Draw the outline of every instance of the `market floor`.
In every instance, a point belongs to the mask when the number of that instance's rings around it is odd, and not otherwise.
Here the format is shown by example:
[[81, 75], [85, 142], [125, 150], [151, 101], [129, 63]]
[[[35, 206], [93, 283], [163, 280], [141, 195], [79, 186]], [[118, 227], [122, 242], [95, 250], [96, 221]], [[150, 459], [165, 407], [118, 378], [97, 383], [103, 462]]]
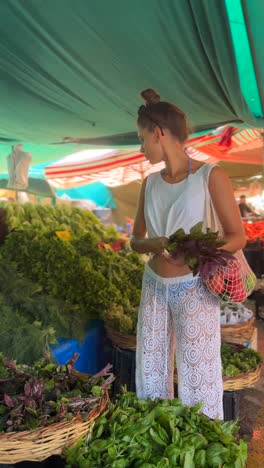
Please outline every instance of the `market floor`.
[[[261, 378], [255, 387], [255, 388], [248, 389], [241, 391], [239, 399], [239, 415], [241, 431], [241, 435], [249, 443], [249, 454], [247, 468], [264, 468], [264, 363], [262, 366], [262, 374]], [[260, 319], [257, 321], [258, 335], [258, 351], [264, 356], [264, 321]]]

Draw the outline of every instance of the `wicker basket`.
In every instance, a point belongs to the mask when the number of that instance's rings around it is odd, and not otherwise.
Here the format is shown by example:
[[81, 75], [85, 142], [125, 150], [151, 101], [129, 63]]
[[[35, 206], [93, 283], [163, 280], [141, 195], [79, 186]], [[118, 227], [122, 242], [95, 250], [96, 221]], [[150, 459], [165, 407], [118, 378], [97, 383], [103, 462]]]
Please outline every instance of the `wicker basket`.
[[136, 336], [134, 335], [123, 335], [110, 327], [106, 326], [105, 328], [106, 328], [107, 335], [114, 345], [122, 349], [128, 349], [132, 351], [136, 351]]
[[[259, 379], [261, 374], [261, 363], [256, 370], [252, 372], [248, 372], [242, 373], [238, 376], [234, 377], [224, 377], [223, 380], [223, 386], [225, 391], [234, 391], [255, 386], [255, 385]], [[174, 379], [174, 383], [178, 384], [178, 376], [177, 371], [175, 368]]]
[[225, 342], [237, 344], [244, 344], [250, 341], [254, 331], [254, 323], [255, 319], [252, 312], [252, 317], [247, 322], [241, 323], [229, 324], [225, 324], [221, 325], [221, 341]]
[[[244, 372], [235, 377], [231, 377], [223, 376], [223, 386], [225, 391], [234, 391], [255, 386], [261, 375], [262, 365], [260, 363], [255, 371], [249, 372]], [[234, 349], [241, 350], [246, 347], [238, 344], [231, 343]], [[177, 369], [175, 369], [174, 378], [174, 383], [178, 383]]]
[[70, 421], [56, 423], [49, 426], [32, 431], [8, 433], [0, 434], [0, 464], [13, 464], [24, 461], [35, 461], [40, 462], [53, 455], [61, 455], [65, 448], [73, 444], [88, 433], [89, 429], [93, 426], [94, 422], [107, 407], [109, 400], [108, 392], [106, 391], [95, 408], [89, 414], [87, 422], [80, 415]]

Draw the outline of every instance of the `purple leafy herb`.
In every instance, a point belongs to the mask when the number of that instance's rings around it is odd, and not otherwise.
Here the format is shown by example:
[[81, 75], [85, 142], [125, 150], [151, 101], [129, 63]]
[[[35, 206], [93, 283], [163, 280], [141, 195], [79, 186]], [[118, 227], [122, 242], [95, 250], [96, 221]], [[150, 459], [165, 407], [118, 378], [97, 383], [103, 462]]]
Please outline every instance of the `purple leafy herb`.
[[13, 408], [15, 406], [13, 400], [6, 394], [4, 394], [4, 401], [6, 405], [10, 408]]

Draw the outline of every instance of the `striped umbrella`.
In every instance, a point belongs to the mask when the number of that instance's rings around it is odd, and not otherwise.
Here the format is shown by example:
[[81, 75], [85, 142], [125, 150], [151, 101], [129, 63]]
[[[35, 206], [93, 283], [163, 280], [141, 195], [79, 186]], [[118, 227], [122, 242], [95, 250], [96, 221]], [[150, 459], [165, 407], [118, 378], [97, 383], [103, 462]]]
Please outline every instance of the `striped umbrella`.
[[[65, 158], [45, 168], [45, 173], [47, 178], [52, 185], [58, 188], [69, 188], [88, 184], [99, 180], [109, 186], [113, 186], [126, 184], [135, 180], [142, 180], [149, 174], [153, 172], [160, 171], [164, 166], [164, 162], [153, 166], [146, 160], [143, 154], [139, 152], [137, 148], [129, 150], [88, 150], [80, 152]], [[187, 142], [186, 149], [191, 158], [202, 161], [214, 163], [220, 160], [242, 162], [246, 163], [261, 164], [263, 144], [262, 134], [264, 136], [263, 130], [249, 129], [243, 129], [228, 127], [224, 127], [224, 129], [218, 129], [213, 133], [202, 136], [190, 138]], [[231, 136], [227, 143], [223, 140], [228, 130]]]

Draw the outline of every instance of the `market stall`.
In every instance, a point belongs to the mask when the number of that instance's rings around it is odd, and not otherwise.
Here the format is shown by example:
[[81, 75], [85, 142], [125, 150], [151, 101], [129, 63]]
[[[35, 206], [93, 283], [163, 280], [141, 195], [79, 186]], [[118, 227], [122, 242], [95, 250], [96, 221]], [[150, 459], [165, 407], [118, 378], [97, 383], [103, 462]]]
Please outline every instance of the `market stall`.
[[[189, 467], [198, 466], [244, 468], [247, 458], [247, 444], [237, 437], [237, 423], [210, 419], [201, 412], [200, 403], [194, 407], [183, 406], [179, 400], [141, 401], [131, 391], [119, 397], [114, 394], [123, 382], [132, 391], [134, 383], [135, 351], [125, 349], [132, 342], [135, 347], [135, 332], [144, 264], [142, 258], [128, 249], [114, 249], [119, 236], [112, 226], [106, 227], [90, 212], [71, 206], [47, 206], [13, 203], [4, 206], [9, 232], [1, 248], [0, 287], [1, 312], [0, 361], [0, 462], [11, 464], [24, 460], [43, 460], [53, 454], [62, 454], [68, 465], [124, 468], [135, 465], [162, 468], [173, 466]], [[48, 0], [44, 2], [2, 2], [0, 6], [1, 40], [1, 65], [0, 164], [6, 163], [6, 145], [34, 142], [33, 163], [53, 162], [82, 148], [119, 148], [120, 152], [109, 155], [107, 165], [118, 169], [118, 182], [140, 180], [153, 169], [146, 166], [143, 155], [127, 147], [138, 144], [135, 122], [138, 91], [148, 86], [157, 87], [165, 98], [183, 108], [195, 129], [188, 146], [190, 156], [205, 161], [236, 161], [261, 165], [264, 109], [262, 31], [264, 8], [257, 9], [253, 1], [192, 2], [161, 2], [157, 0], [135, 1], [129, 5], [122, 1], [100, 3], [83, 0], [63, 2]], [[229, 386], [224, 398], [226, 420], [237, 418], [236, 390], [256, 382], [260, 374], [261, 356], [245, 346], [245, 329], [252, 331], [254, 318], [251, 314], [246, 323], [224, 323], [225, 331], [240, 337], [244, 342], [222, 346], [223, 377]], [[45, 172], [56, 188], [72, 188], [94, 180], [92, 172], [105, 181], [109, 177], [98, 160], [87, 167], [75, 158], [74, 167], [64, 168], [56, 162]], [[99, 358], [106, 359], [105, 348], [112, 353], [117, 383], [109, 390], [112, 377], [109, 366], [92, 376], [84, 375], [90, 365], [99, 366]], [[99, 318], [112, 341], [101, 340], [94, 333], [84, 337], [86, 322]], [[82, 351], [80, 343], [91, 351], [88, 359], [66, 356], [68, 351]], [[232, 293], [229, 278], [224, 278], [221, 284], [225, 292]], [[252, 288], [253, 276], [246, 278], [247, 294]], [[229, 306], [225, 317], [235, 317]], [[241, 153], [241, 145], [248, 145], [246, 154]], [[52, 361], [50, 354], [56, 357], [61, 363]], [[112, 390], [112, 401], [109, 405], [109, 394]]]

